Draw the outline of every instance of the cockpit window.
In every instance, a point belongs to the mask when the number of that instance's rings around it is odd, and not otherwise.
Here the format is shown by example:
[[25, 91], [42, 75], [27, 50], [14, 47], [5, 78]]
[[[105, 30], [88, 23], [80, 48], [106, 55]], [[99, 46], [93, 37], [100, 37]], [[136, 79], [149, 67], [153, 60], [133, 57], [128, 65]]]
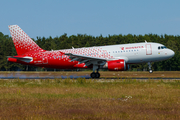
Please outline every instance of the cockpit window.
[[166, 46], [158, 46], [159, 51], [161, 49], [166, 49]]

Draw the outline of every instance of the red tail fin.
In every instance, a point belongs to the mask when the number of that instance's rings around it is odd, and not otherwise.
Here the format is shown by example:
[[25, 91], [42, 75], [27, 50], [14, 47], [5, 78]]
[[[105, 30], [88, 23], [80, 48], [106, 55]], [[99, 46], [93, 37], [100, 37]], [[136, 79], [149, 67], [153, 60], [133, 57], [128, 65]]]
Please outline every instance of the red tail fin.
[[45, 51], [39, 47], [24, 31], [17, 25], [10, 25], [9, 28], [14, 44], [18, 55], [21, 55], [27, 52], [40, 51]]

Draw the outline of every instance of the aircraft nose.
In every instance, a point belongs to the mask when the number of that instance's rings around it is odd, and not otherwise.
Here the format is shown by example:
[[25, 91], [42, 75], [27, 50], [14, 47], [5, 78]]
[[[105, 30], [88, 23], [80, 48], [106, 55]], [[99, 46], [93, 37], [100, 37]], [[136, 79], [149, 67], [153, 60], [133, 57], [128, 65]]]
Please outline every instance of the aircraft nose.
[[175, 55], [175, 52], [172, 50], [169, 51], [169, 56], [172, 57]]

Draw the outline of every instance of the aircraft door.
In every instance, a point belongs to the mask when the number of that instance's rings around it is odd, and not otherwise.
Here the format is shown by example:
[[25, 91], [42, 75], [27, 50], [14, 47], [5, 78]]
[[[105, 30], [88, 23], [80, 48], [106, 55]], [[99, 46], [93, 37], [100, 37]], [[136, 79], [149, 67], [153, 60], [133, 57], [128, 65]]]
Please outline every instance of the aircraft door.
[[146, 44], [146, 55], [152, 55], [152, 48], [151, 44]]

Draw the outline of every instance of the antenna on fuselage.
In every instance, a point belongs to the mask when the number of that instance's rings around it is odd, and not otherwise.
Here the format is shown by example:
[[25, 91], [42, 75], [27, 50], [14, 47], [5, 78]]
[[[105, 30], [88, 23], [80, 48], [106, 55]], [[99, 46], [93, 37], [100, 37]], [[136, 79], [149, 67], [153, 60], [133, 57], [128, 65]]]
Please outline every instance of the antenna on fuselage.
[[74, 49], [73, 45], [72, 48], [73, 49]]
[[147, 43], [146, 39], [145, 42], [146, 43]]

